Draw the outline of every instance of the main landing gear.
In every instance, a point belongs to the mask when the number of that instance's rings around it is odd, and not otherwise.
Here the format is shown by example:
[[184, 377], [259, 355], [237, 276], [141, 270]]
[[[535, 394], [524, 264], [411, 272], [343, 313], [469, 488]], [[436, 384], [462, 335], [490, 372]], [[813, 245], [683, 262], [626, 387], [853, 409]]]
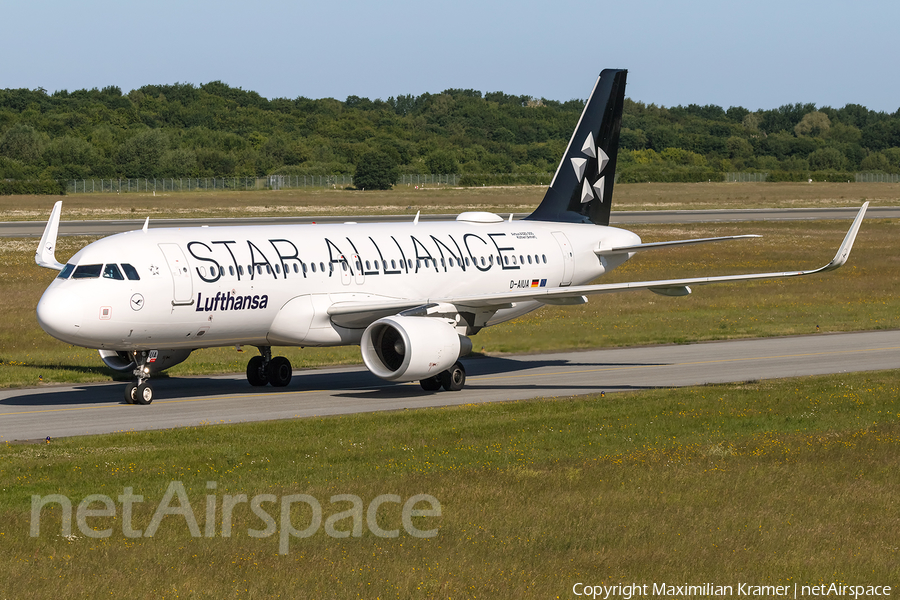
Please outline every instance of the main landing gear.
[[458, 361], [449, 369], [435, 376], [421, 380], [420, 385], [426, 391], [437, 391], [442, 387], [448, 391], [459, 391], [465, 386], [466, 374], [465, 367]]
[[251, 358], [247, 366], [247, 380], [253, 386], [263, 386], [270, 384], [275, 387], [285, 387], [290, 383], [292, 376], [292, 368], [289, 360], [284, 357], [271, 357], [271, 346], [260, 346], [259, 350], [261, 355]]
[[147, 405], [151, 403], [153, 398], [153, 390], [149, 383], [150, 374], [150, 370], [147, 365], [151, 358], [156, 359], [156, 351], [137, 351], [133, 353], [136, 367], [133, 372], [135, 379], [126, 386], [125, 391], [125, 402], [129, 404], [134, 404]]

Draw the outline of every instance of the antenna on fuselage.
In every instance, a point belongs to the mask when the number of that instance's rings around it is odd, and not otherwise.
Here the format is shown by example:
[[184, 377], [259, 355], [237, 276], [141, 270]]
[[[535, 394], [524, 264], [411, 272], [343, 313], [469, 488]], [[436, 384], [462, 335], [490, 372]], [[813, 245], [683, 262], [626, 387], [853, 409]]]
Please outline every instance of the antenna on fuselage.
[[143, 224], [142, 231], [144, 232], [148, 231], [149, 223], [149, 216], [148, 216], [145, 221], [144, 226]]

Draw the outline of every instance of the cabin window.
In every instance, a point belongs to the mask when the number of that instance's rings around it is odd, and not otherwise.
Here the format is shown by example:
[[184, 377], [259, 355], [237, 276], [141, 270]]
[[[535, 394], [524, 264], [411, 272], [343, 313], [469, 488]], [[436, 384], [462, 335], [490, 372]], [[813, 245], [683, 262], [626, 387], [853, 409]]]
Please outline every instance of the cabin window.
[[529, 265], [532, 264], [532, 259], [531, 255], [528, 255], [527, 260], [527, 261]]
[[547, 262], [547, 260], [546, 255], [542, 255], [542, 259], [544, 264], [548, 263]]
[[275, 270], [276, 274], [280, 274], [281, 269], [280, 264], [276, 264], [275, 266]]
[[73, 279], [91, 279], [100, 277], [103, 265], [99, 264], [93, 265], [81, 265], [76, 267], [73, 275]]
[[466, 266], [470, 266], [470, 259], [469, 257], [465, 257], [465, 262]]
[[62, 279], [68, 279], [74, 270], [75, 266], [71, 264], [66, 264], [57, 277], [57, 278]]
[[121, 272], [117, 265], [113, 264], [106, 264], [103, 270], [103, 278], [118, 280], [124, 280], [124, 277]]
[[311, 263], [311, 270], [314, 274], [316, 271], [316, 267], [315, 263]]

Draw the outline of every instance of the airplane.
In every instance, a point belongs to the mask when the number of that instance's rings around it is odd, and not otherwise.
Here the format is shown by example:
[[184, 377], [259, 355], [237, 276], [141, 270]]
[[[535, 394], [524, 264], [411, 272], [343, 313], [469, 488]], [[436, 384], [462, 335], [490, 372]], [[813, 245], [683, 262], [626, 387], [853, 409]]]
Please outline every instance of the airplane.
[[141, 229], [109, 236], [87, 245], [62, 265], [54, 258], [62, 201], [55, 204], [34, 257], [38, 265], [59, 271], [36, 306], [38, 323], [49, 335], [68, 343], [98, 350], [105, 365], [134, 375], [124, 392], [126, 403], [150, 404], [154, 397], [150, 376], [184, 361], [198, 348], [251, 345], [260, 351], [247, 362], [247, 381], [254, 386], [287, 386], [293, 377], [289, 359], [272, 355], [272, 346], [324, 346], [359, 345], [365, 366], [376, 376], [394, 382], [419, 381], [425, 391], [462, 390], [467, 376], [460, 358], [473, 348], [469, 337], [487, 327], [512, 319], [546, 305], [580, 305], [592, 295], [645, 289], [668, 297], [691, 294], [690, 286], [811, 275], [835, 270], [846, 262], [869, 203], [863, 204], [831, 263], [813, 270], [600, 284], [589, 284], [642, 251], [759, 236], [745, 235], [645, 243], [635, 233], [609, 225], [627, 70], [606, 68], [598, 78], [543, 200], [533, 213], [519, 221], [486, 212], [464, 212], [451, 221], [390, 223], [149, 228], [149, 217]]

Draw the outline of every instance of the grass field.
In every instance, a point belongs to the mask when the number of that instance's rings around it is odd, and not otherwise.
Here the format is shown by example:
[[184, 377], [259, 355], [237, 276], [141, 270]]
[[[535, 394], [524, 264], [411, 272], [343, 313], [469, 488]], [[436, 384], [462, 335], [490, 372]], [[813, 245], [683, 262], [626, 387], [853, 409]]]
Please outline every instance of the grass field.
[[[766, 585], [887, 585], [900, 586], [897, 491], [900, 481], [900, 385], [894, 371], [494, 404], [51, 440], [49, 444], [0, 444], [0, 598], [575, 598], [573, 584]], [[644, 292], [601, 296], [580, 307], [549, 307], [474, 336], [475, 349], [495, 353], [705, 340], [900, 327], [898, 222], [866, 220], [847, 266], [826, 276], [748, 284], [699, 287], [687, 298], [667, 298]], [[763, 239], [643, 254], [605, 281], [818, 267], [832, 258], [849, 222], [848, 221], [637, 227], [645, 241], [761, 232]], [[60, 344], [42, 333], [34, 319], [34, 305], [55, 273], [33, 266], [34, 240], [0, 239], [0, 385], [109, 379], [95, 352]], [[733, 184], [698, 202], [758, 205], [859, 205], [861, 185], [806, 186]], [[92, 516], [65, 537], [58, 503], [40, 512], [40, 534], [32, 538], [32, 497], [53, 494], [98, 511], [107, 496], [113, 516]], [[242, 371], [250, 354], [215, 348], [196, 353], [172, 374]], [[399, 507], [418, 493], [440, 502], [440, 516], [412, 516], [409, 526], [438, 530], [435, 538], [412, 537]], [[358, 349], [287, 350], [295, 366], [359, 361]], [[306, 494], [322, 506], [322, 524], [310, 538], [284, 536], [286, 552], [280, 553], [281, 533], [304, 529], [314, 516], [306, 503], [281, 506], [294, 494]], [[225, 503], [239, 495], [266, 500], [258, 506], [272, 525], [243, 502], [230, 509], [232, 536], [225, 536]], [[659, 186], [659, 198], [688, 198], [714, 186]], [[374, 514], [377, 528], [399, 531], [396, 538], [379, 537], [367, 514], [374, 498], [397, 495]], [[638, 189], [651, 210], [656, 186], [617, 186], [617, 201]], [[63, 237], [57, 256], [65, 258], [90, 240]], [[159, 505], [170, 508], [152, 537], [126, 535], [151, 529]], [[335, 494], [359, 497], [363, 513], [356, 519], [347, 500], [330, 501]], [[327, 524], [344, 533], [360, 523], [360, 536], [332, 537]], [[880, 184], [864, 197], [897, 194], [897, 188]], [[127, 517], [122, 499], [128, 495], [144, 496]], [[186, 496], [161, 502], [178, 481]], [[822, 197], [817, 201], [799, 192], [815, 188]], [[81, 218], [109, 200], [100, 196]], [[192, 536], [188, 510], [198, 521]]]
[[[573, 598], [572, 585], [658, 584], [779, 585], [894, 585], [900, 583], [900, 546], [896, 540], [900, 396], [896, 372], [830, 376], [522, 402], [64, 439], [36, 445], [6, 445], [0, 453], [0, 597], [73, 598]], [[333, 538], [322, 525], [310, 538], [286, 537], [286, 552], [279, 552], [281, 532], [306, 529], [313, 517], [306, 504], [296, 503], [282, 516], [279, 508], [290, 494], [307, 494], [321, 504], [323, 522], [334, 516], [334, 529], [349, 532], [355, 524], [347, 501], [331, 501], [332, 495], [354, 494], [365, 506], [382, 494], [396, 494], [400, 501], [425, 493], [440, 502], [441, 515], [412, 517], [415, 528], [438, 530], [435, 537], [424, 539], [406, 534], [399, 504], [386, 504], [377, 512], [377, 527], [399, 531], [396, 538], [379, 537], [364, 516], [359, 536]], [[31, 495], [63, 494], [76, 506], [93, 493], [109, 497], [114, 516], [94, 516], [64, 537], [59, 504], [41, 510], [39, 536], [31, 537]], [[271, 494], [272, 503], [260, 505], [272, 520], [272, 535], [250, 536], [267, 525], [243, 503], [232, 510], [231, 537], [223, 536], [225, 496]], [[163, 517], [153, 537], [125, 537], [126, 526], [146, 533], [160, 504], [178, 513]], [[172, 482], [182, 482], [185, 498], [162, 502]], [[142, 495], [127, 519], [119, 495]], [[185, 507], [197, 518], [196, 536], [190, 534]], [[109, 529], [100, 540], [86, 535]]]
[[[396, 214], [435, 213], [456, 213], [465, 210], [485, 210], [499, 213], [530, 212], [538, 205], [546, 189], [540, 186], [526, 186], [479, 188], [429, 188], [417, 190], [413, 187], [399, 186], [392, 191], [304, 190], [163, 193], [155, 195], [145, 193], [115, 194], [72, 194], [64, 197], [63, 220], [80, 220], [126, 218], [161, 218], [243, 216]], [[812, 208], [858, 206], [866, 199], [879, 206], [895, 206], [900, 204], [900, 184], [836, 183], [735, 183], [666, 184], [646, 183], [616, 185], [614, 210], [710, 209], [761, 208]], [[58, 197], [38, 196], [0, 196], [0, 221], [45, 220]]]

